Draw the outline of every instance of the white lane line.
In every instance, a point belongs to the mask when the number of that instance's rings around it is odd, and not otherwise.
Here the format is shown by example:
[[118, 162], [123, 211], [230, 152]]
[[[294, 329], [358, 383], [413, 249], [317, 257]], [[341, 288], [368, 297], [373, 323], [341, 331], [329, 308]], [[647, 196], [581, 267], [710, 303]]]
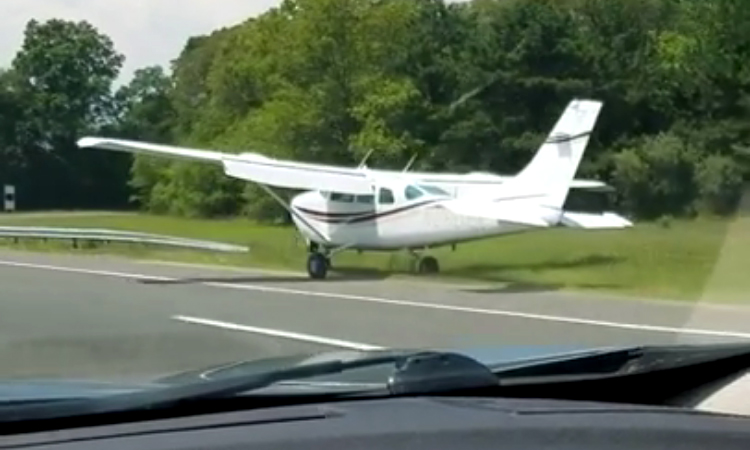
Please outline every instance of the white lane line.
[[274, 329], [263, 328], [215, 320], [188, 316], [176, 315], [172, 319], [183, 322], [236, 331], [240, 331], [250, 333], [306, 342], [361, 351], [372, 351], [384, 349], [384, 347], [344, 340], [336, 339], [313, 335], [287, 331]]
[[[280, 294], [337, 299], [396, 306], [421, 308], [454, 312], [501, 316], [534, 320], [631, 330], [653, 332], [699, 335], [719, 337], [750, 339], [750, 333], [747, 332], [686, 328], [596, 320], [564, 316], [550, 315], [504, 310], [457, 306], [434, 303], [391, 299], [386, 298], [327, 292], [310, 291], [272, 286], [215, 282], [200, 282], [196, 284], [229, 289], [233, 289]], [[0, 266], [40, 269], [53, 271], [115, 277], [120, 278], [165, 281], [179, 281], [179, 278], [120, 272], [49, 265], [0, 260]]]
[[228, 271], [255, 275], [297, 276], [305, 280], [308, 276], [306, 272], [299, 271], [266, 269], [262, 268], [241, 267], [229, 265], [192, 263], [149, 259], [133, 259], [132, 262], [146, 266], [150, 265], [155, 266], [169, 266], [181, 268], [190, 268], [228, 272]]

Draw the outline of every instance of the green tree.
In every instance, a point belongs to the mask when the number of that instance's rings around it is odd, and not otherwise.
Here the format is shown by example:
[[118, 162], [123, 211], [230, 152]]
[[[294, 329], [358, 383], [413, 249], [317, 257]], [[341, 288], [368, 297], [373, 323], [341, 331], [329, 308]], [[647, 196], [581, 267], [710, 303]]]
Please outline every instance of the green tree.
[[[167, 143], [172, 142], [176, 118], [176, 111], [172, 104], [172, 81], [161, 66], [151, 66], [136, 70], [130, 83], [119, 88], [114, 97], [117, 119], [116, 123], [109, 129], [109, 133], [121, 137]], [[132, 161], [130, 185], [134, 191], [131, 199], [148, 208], [151, 192], [159, 181], [165, 177], [164, 173], [169, 166], [169, 161], [163, 158], [136, 155]]]
[[88, 23], [53, 19], [43, 23], [32, 19], [27, 25], [22, 46], [12, 62], [12, 89], [21, 101], [23, 120], [16, 129], [15, 140], [27, 165], [23, 178], [17, 181], [26, 206], [51, 207], [113, 206], [122, 204], [126, 200], [127, 158], [115, 157], [77, 149], [75, 142], [80, 136], [99, 129], [114, 119], [111, 86], [118, 74], [124, 57], [116, 52], [111, 40]]
[[699, 150], [672, 134], [661, 134], [656, 136], [645, 138], [642, 144], [634, 148], [625, 150], [615, 156], [614, 181], [630, 211], [644, 218], [654, 218], [664, 215], [678, 215], [691, 214], [698, 191], [695, 173], [700, 155]]
[[725, 215], [733, 212], [742, 196], [743, 188], [743, 171], [733, 158], [721, 155], [710, 155], [697, 166], [696, 179], [699, 189], [699, 206], [714, 214]]
[[[717, 178], [728, 177], [734, 187], [737, 179], [731, 161], [741, 161], [737, 149], [750, 148], [748, 48], [744, 31], [750, 16], [737, 0], [694, 2], [667, 0], [636, 0], [624, 3], [601, 0], [477, 0], [454, 4], [441, 0], [284, 0], [280, 6], [242, 24], [190, 39], [174, 63], [168, 98], [145, 123], [159, 127], [138, 129], [139, 136], [237, 152], [254, 151], [272, 156], [354, 165], [370, 150], [374, 151], [368, 165], [398, 168], [416, 153], [419, 169], [462, 171], [479, 169], [511, 174], [527, 163], [571, 97], [597, 97], [606, 103], [578, 176], [598, 176], [619, 186], [621, 205], [645, 218], [668, 214], [691, 214], [697, 204], [731, 205], [732, 186], [717, 187]], [[145, 206], [159, 211], [199, 215], [244, 213], [256, 219], [275, 220], [287, 214], [256, 186], [226, 179], [219, 168], [187, 163], [145, 164], [137, 158], [132, 175]]]

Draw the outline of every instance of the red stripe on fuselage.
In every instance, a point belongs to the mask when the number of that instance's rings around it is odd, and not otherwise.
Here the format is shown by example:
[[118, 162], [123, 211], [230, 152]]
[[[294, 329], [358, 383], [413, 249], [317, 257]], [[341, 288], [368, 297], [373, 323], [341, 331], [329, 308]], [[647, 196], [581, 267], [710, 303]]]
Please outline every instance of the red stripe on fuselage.
[[296, 207], [299, 212], [307, 215], [316, 220], [331, 223], [361, 223], [374, 220], [412, 210], [422, 206], [433, 204], [439, 201], [439, 199], [432, 199], [384, 211], [376, 212], [374, 210], [349, 213], [341, 213], [311, 210], [306, 208]]

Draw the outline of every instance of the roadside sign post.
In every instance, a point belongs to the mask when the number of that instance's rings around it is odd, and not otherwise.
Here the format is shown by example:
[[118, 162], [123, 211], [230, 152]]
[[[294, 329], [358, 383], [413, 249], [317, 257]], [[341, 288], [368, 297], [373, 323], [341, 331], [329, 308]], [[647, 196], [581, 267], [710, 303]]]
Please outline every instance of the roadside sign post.
[[11, 212], [15, 211], [16, 207], [16, 190], [14, 185], [4, 185], [4, 212]]

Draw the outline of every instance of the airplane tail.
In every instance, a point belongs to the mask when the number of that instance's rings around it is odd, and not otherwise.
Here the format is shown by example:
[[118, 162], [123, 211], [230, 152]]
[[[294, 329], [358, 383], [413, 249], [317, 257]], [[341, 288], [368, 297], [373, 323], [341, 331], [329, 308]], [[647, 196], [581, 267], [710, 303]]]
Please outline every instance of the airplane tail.
[[529, 164], [516, 175], [502, 185], [502, 198], [515, 197], [539, 197], [538, 205], [559, 210], [563, 207], [573, 180], [603, 105], [601, 101], [581, 99], [575, 99], [570, 102], [550, 133]]

